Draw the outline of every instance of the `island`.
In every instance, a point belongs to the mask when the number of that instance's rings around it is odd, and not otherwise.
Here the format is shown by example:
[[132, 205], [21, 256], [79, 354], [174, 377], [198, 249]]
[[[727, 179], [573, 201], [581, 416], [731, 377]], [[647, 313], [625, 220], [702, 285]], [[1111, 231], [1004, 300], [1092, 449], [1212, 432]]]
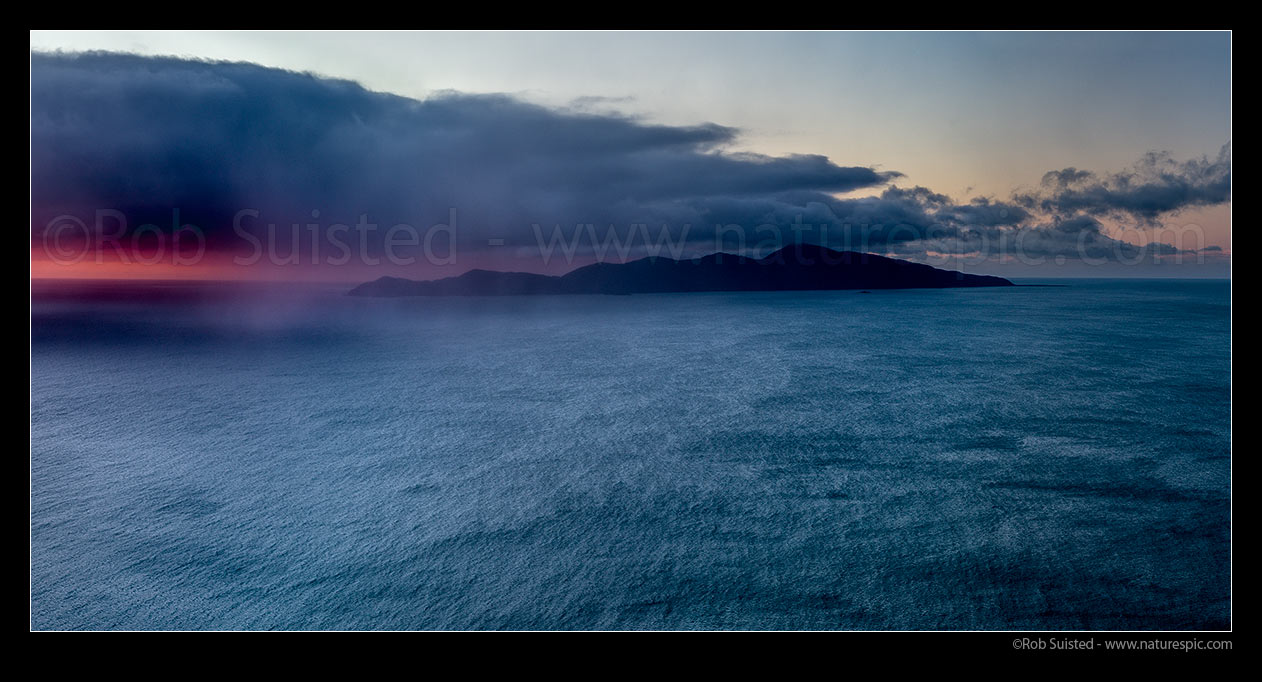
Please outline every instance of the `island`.
[[481, 270], [471, 270], [458, 276], [424, 282], [388, 276], [356, 286], [349, 295], [370, 297], [598, 294], [614, 295], [695, 292], [942, 288], [1014, 286], [1009, 280], [1000, 277], [959, 272], [867, 253], [834, 250], [819, 246], [803, 244], [786, 247], [761, 258], [719, 252], [695, 259], [645, 258], [624, 263], [597, 263], [581, 267], [561, 276]]

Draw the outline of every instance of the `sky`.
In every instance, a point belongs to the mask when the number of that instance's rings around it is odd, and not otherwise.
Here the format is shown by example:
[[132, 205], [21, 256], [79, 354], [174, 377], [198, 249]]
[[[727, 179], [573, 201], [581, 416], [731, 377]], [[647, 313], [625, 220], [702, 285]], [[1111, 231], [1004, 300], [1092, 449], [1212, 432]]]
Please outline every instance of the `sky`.
[[[995, 275], [1226, 276], [1230, 262], [1230, 33], [549, 32], [32, 32], [32, 272], [38, 276], [250, 276], [352, 279], [377, 271], [421, 278], [475, 267], [560, 272], [593, 260], [638, 257], [665, 243], [670, 255], [737, 249], [757, 251], [791, 240], [821, 241]], [[102, 210], [127, 221], [115, 241], [154, 251], [144, 269], [112, 247], [81, 255], [74, 234], [102, 231]], [[185, 220], [196, 227], [201, 256], [178, 259], [156, 250]], [[277, 263], [264, 226], [275, 223], [282, 242], [300, 244], [309, 262]], [[350, 226], [337, 241], [352, 242], [353, 262], [328, 268], [332, 225]], [[389, 228], [397, 221], [414, 229], [397, 231], [400, 248], [386, 255]], [[365, 212], [380, 228], [367, 235], [354, 225]], [[248, 266], [229, 262], [242, 253], [267, 254]], [[146, 220], [161, 226], [130, 241]], [[258, 216], [232, 223], [247, 208]]]

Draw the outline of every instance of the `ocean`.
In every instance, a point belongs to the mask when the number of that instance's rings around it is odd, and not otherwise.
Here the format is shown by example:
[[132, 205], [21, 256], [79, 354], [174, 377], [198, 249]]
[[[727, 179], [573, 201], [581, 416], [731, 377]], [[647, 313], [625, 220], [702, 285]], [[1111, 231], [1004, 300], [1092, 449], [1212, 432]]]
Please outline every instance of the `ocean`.
[[339, 287], [236, 286], [189, 296], [195, 285], [148, 285], [163, 296], [35, 296], [31, 325], [31, 627], [38, 629], [1218, 629], [1230, 627], [1231, 346], [1229, 281], [1048, 280], [1066, 286], [929, 290], [390, 299], [350, 298]]

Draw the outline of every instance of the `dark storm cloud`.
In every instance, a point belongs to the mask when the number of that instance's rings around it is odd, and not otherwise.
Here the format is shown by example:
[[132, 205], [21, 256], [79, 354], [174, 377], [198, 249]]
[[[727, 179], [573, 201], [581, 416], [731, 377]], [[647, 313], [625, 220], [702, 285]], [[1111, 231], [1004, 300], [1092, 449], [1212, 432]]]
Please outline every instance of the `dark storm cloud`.
[[1231, 181], [1230, 146], [1224, 146], [1215, 159], [1203, 158], [1178, 161], [1166, 152], [1153, 152], [1146, 155], [1130, 169], [1112, 174], [1102, 174], [1071, 168], [1046, 173], [1037, 191], [1020, 194], [1016, 199], [1024, 205], [1044, 211], [1060, 213], [1085, 213], [1093, 215], [1116, 215], [1151, 222], [1162, 215], [1194, 207], [1222, 204], [1230, 199]]
[[354, 83], [250, 65], [111, 54], [59, 55], [33, 54], [31, 83], [33, 204], [37, 226], [59, 214], [89, 214], [97, 208], [119, 209], [134, 224], [143, 221], [169, 225], [171, 208], [215, 237], [223, 234], [240, 209], [257, 209], [260, 222], [309, 223], [315, 210], [321, 222], [354, 223], [361, 213], [384, 225], [400, 222], [420, 226], [448, 222], [454, 209], [461, 239], [505, 238], [510, 243], [534, 243], [532, 224], [644, 223], [678, 225], [713, 214], [743, 225], [805, 211], [789, 197], [794, 193], [838, 193], [885, 184], [898, 173], [838, 165], [816, 155], [772, 157], [723, 151], [738, 132], [720, 125], [677, 126], [651, 125], [626, 117], [547, 109], [505, 96], [440, 95], [421, 101], [369, 91]]
[[[381, 226], [369, 248], [379, 248], [383, 232], [397, 222], [423, 229], [455, 221], [454, 238], [462, 249], [487, 249], [490, 242], [533, 248], [558, 235], [590, 253], [610, 239], [625, 244], [642, 224], [642, 245], [659, 239], [690, 244], [692, 254], [722, 249], [768, 250], [796, 240], [867, 251], [1005, 254], [1017, 245], [1029, 256], [1130, 258], [1139, 248], [1105, 235], [1099, 219], [1121, 216], [1147, 221], [1178, 210], [1230, 200], [1230, 151], [1226, 146], [1215, 160], [1176, 161], [1167, 154], [1149, 154], [1127, 172], [1102, 174], [1071, 168], [1047, 173], [1038, 189], [1003, 200], [987, 197], [960, 202], [924, 187], [889, 187], [900, 173], [839, 165], [819, 155], [767, 156], [729, 151], [740, 131], [720, 125], [668, 126], [590, 110], [586, 100], [558, 111], [500, 95], [440, 94], [421, 101], [366, 90], [357, 84], [252, 65], [96, 53], [79, 55], [31, 54], [32, 239], [54, 218], [67, 213], [89, 221], [97, 209], [116, 209], [133, 227], [149, 222], [171, 229], [188, 222], [203, 228], [211, 249], [241, 246], [232, 221], [245, 208], [258, 212], [241, 220], [246, 231], [259, 234], [267, 224], [356, 224], [362, 216]], [[846, 192], [884, 188], [875, 196], [843, 197]], [[1142, 247], [1153, 254], [1176, 250], [1171, 246]]]

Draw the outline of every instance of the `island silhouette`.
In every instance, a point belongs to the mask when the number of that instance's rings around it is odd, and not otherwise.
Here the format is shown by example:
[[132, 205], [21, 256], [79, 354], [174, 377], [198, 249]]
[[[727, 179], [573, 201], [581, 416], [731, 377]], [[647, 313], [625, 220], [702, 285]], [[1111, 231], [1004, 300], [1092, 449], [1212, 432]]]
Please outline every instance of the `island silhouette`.
[[698, 258], [676, 260], [664, 257], [649, 257], [624, 263], [597, 263], [581, 267], [561, 276], [473, 269], [459, 276], [425, 281], [386, 276], [351, 289], [350, 295], [373, 297], [580, 294], [630, 294], [696, 292], [943, 288], [1013, 286], [1009, 280], [994, 276], [969, 274], [867, 253], [839, 251], [816, 245], [802, 244], [785, 247], [761, 258], [719, 252]]

